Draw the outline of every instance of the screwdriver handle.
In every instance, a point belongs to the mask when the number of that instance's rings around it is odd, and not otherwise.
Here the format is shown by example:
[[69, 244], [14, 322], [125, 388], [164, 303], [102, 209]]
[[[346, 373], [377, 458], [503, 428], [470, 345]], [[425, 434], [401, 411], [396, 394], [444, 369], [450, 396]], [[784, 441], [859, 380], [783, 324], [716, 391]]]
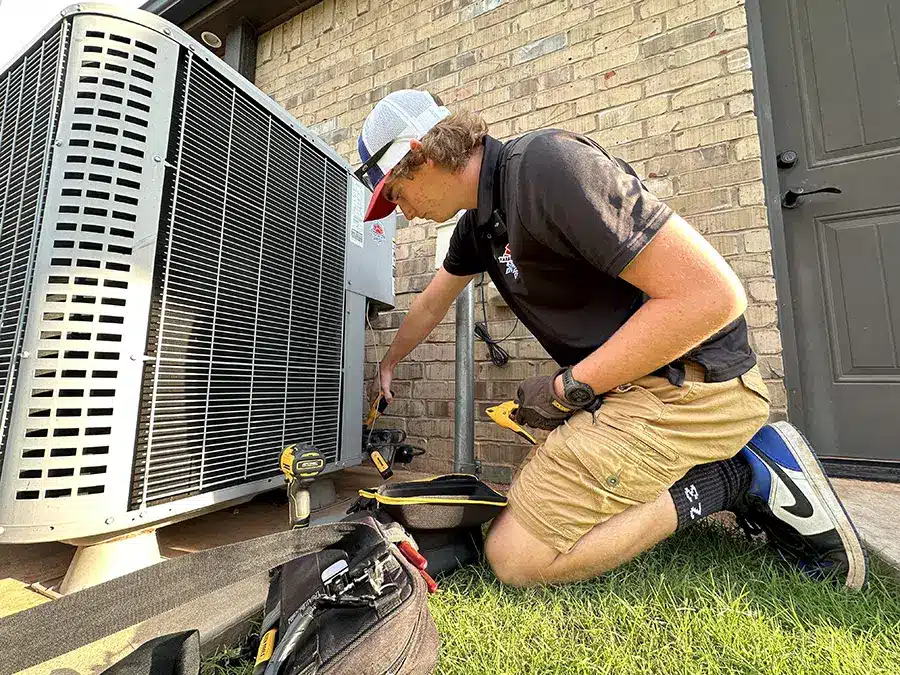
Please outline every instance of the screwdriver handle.
[[403, 541], [398, 544], [398, 548], [407, 560], [415, 567], [420, 570], [425, 570], [427, 566], [427, 559], [422, 556], [408, 541]]
[[429, 593], [433, 594], [437, 592], [439, 588], [437, 582], [423, 569], [419, 569], [419, 573], [425, 581]]
[[369, 450], [370, 457], [373, 463], [378, 470], [383, 480], [386, 480], [392, 476], [393, 472], [389, 464], [379, 450], [370, 447]]
[[274, 651], [277, 634], [277, 627], [272, 627], [262, 637], [258, 648], [257, 655], [252, 675], [263, 675], [269, 662], [271, 659]]
[[[384, 413], [388, 405], [388, 400], [384, 397], [383, 392], [379, 391], [369, 411], [365, 424], [366, 428], [371, 428], [378, 416]], [[393, 390], [390, 395], [394, 395]]]

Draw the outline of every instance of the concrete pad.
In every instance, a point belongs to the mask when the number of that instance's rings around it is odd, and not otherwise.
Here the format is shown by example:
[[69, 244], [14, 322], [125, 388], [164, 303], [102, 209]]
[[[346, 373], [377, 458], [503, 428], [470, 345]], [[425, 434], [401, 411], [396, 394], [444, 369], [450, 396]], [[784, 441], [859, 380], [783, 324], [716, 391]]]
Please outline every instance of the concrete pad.
[[7, 579], [0, 579], [0, 598], [2, 598], [2, 602], [0, 602], [0, 618], [8, 616], [43, 603], [49, 601], [49, 599], [33, 591], [21, 582], [15, 579], [5, 578]]
[[876, 554], [896, 569], [900, 570], [900, 494], [900, 484], [864, 481], [848, 479], [830, 479], [833, 485], [870, 552]]

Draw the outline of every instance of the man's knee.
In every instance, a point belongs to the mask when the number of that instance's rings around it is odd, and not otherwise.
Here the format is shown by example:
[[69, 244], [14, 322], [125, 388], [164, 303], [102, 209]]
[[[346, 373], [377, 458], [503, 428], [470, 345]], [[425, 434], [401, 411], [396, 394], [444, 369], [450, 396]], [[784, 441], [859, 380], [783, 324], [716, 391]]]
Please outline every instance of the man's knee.
[[485, 541], [485, 556], [495, 576], [504, 584], [516, 587], [526, 587], [548, 582], [543, 573], [558, 555], [554, 550], [538, 541], [516, 522], [509, 511], [504, 511], [492, 524]]
[[521, 574], [522, 570], [517, 568], [516, 564], [508, 554], [498, 537], [489, 535], [485, 542], [485, 557], [496, 578], [504, 584], [517, 587], [523, 587], [527, 585], [527, 579]]

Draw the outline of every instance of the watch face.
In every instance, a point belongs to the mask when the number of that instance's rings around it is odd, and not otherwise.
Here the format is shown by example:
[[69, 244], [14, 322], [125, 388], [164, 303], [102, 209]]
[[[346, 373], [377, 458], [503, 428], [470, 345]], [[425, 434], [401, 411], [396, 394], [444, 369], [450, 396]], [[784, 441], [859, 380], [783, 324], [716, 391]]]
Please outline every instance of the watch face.
[[593, 398], [591, 393], [588, 389], [580, 387], [576, 387], [565, 393], [566, 397], [573, 403], [581, 405], [587, 404]]

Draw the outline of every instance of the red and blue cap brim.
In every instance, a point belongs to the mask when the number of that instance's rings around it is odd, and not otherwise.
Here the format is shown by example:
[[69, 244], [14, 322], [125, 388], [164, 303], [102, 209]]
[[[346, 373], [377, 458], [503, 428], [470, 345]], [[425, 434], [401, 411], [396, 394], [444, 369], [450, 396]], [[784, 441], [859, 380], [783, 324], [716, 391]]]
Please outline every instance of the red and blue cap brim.
[[[383, 194], [386, 179], [390, 172], [389, 170], [385, 175], [377, 164], [370, 168], [366, 175], [374, 189], [364, 217], [364, 221], [378, 220], [386, 217], [394, 211], [396, 204], [387, 200]], [[371, 154], [365, 144], [361, 135], [358, 141], [358, 151], [363, 164], [370, 159]]]

